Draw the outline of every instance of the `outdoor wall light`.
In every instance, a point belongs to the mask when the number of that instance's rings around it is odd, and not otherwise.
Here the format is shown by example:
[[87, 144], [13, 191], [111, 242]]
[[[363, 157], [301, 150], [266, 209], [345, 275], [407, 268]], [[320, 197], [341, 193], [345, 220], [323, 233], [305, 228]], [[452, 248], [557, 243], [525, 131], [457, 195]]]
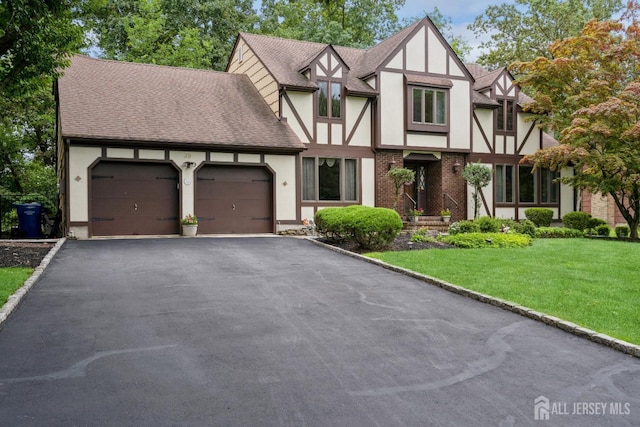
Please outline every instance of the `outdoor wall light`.
[[183, 163], [183, 166], [188, 169], [191, 168], [191, 167], [196, 165], [196, 162], [195, 162], [188, 161]]
[[390, 170], [394, 167], [396, 166], [396, 161], [392, 159], [388, 164], [388, 169]]
[[457, 159], [453, 165], [453, 173], [455, 174], [459, 172], [461, 165]]

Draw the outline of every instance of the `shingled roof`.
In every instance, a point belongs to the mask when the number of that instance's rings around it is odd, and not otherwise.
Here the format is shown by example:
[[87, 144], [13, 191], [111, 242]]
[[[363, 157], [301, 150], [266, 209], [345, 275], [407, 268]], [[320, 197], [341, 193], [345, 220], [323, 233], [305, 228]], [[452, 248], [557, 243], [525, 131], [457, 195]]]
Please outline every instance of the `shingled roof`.
[[279, 121], [261, 97], [247, 76], [210, 71], [97, 59], [76, 55], [58, 82], [59, 109], [62, 137], [87, 140], [111, 140], [149, 142], [178, 143], [182, 145], [203, 145], [271, 150], [301, 151], [306, 147], [285, 122]]

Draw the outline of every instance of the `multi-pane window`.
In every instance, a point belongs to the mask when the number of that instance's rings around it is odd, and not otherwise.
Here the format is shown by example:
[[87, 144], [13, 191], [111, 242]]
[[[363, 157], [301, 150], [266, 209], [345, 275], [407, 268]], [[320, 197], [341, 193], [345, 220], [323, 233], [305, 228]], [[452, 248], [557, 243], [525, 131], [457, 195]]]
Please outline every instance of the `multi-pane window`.
[[421, 124], [440, 125], [447, 125], [446, 113], [447, 109], [446, 91], [424, 88], [412, 88], [412, 119], [413, 123]]
[[497, 99], [499, 106], [496, 111], [496, 130], [504, 132], [513, 132], [514, 130], [515, 104], [513, 100]]
[[536, 199], [537, 187], [536, 176], [533, 172], [533, 166], [521, 165], [518, 167], [519, 189], [519, 202], [524, 203], [535, 203]]
[[496, 203], [514, 203], [514, 165], [496, 165], [495, 170], [495, 191]]
[[319, 88], [317, 97], [318, 103], [318, 114], [320, 117], [335, 118], [341, 118], [341, 93], [342, 87], [341, 83], [322, 81], [317, 82]]
[[303, 200], [312, 201], [357, 201], [357, 159], [327, 158], [322, 157], [318, 158], [308, 157], [303, 159]]
[[552, 171], [548, 169], [540, 169], [541, 193], [541, 203], [558, 203], [559, 199], [559, 183], [553, 181], [559, 177], [559, 173]]

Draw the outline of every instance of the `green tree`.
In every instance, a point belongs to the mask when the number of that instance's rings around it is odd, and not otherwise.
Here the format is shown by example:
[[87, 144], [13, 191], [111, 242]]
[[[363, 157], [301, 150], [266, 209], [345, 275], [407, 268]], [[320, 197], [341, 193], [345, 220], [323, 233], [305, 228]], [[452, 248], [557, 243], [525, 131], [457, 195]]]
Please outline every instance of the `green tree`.
[[[423, 12], [423, 16], [428, 16], [444, 37], [460, 59], [464, 61], [466, 56], [470, 54], [472, 49], [467, 40], [460, 36], [454, 34], [451, 17], [443, 15], [436, 5], [431, 12]], [[405, 24], [409, 25], [423, 18], [421, 16], [416, 16], [404, 20]]]
[[516, 61], [532, 61], [538, 56], [549, 57], [547, 46], [554, 41], [579, 34], [585, 23], [594, 18], [599, 20], [608, 19], [623, 8], [623, 0], [515, 0], [514, 2], [492, 5], [468, 27], [478, 37], [490, 36], [489, 40], [481, 43], [480, 48], [487, 51], [478, 58], [479, 63], [489, 68], [507, 66]]
[[55, 111], [52, 90], [53, 77], [58, 76], [72, 54], [80, 50], [83, 45], [83, 30], [76, 20], [80, 0], [0, 0], [0, 112], [0, 160], [3, 166], [0, 170], [0, 191], [13, 193], [44, 192], [50, 196], [56, 192], [55, 182], [50, 179], [55, 164], [54, 141]]
[[391, 180], [394, 186], [395, 196], [393, 208], [395, 211], [397, 208], [398, 200], [400, 195], [400, 191], [405, 184], [413, 182], [415, 177], [415, 171], [405, 168], [394, 168], [396, 167], [390, 169], [387, 173], [387, 177]]
[[540, 125], [559, 131], [562, 145], [541, 150], [523, 160], [533, 163], [535, 167], [546, 167], [554, 170], [573, 165], [575, 176], [561, 178], [562, 182], [591, 192], [611, 195], [630, 228], [632, 238], [637, 239], [640, 214], [640, 25], [637, 17], [639, 7], [636, 2], [619, 21], [589, 21], [579, 36], [555, 42], [549, 48], [552, 59], [539, 58], [534, 61], [514, 64], [514, 68], [521, 77], [519, 82], [523, 87], [532, 89], [537, 95], [535, 101], [526, 107], [527, 111], [542, 113]]
[[480, 198], [479, 196], [482, 189], [488, 185], [492, 177], [492, 171], [490, 168], [479, 163], [470, 163], [464, 168], [462, 176], [465, 181], [474, 188], [473, 195], [472, 195], [474, 202], [474, 219], [478, 217], [480, 205]]
[[300, 0], [296, 1], [280, 0], [263, 0], [258, 31], [263, 34], [267, 35], [339, 45], [364, 48], [369, 47], [397, 32], [402, 27], [395, 12], [404, 5], [405, 0]]
[[74, 23], [74, 9], [80, 0], [0, 0], [0, 94], [5, 98], [15, 96], [15, 92], [23, 92], [31, 79], [55, 74], [61, 66], [66, 65], [69, 55], [79, 50], [83, 44], [82, 29]]
[[99, 55], [105, 58], [165, 65], [224, 70], [237, 33], [251, 30], [257, 20], [251, 0], [88, 0], [83, 10], [83, 18], [94, 39], [95, 46], [99, 51]]

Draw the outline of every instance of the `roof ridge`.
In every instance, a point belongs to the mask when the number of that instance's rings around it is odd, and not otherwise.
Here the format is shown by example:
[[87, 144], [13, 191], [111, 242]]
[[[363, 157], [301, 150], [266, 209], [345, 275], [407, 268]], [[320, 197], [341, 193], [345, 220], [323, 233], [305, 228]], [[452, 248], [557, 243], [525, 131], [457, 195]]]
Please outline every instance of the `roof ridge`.
[[188, 71], [203, 72], [218, 74], [232, 74], [212, 69], [204, 68], [199, 68], [180, 66], [157, 64], [138, 62], [128, 61], [115, 59], [105, 58], [98, 58], [83, 54], [77, 54], [72, 57], [78, 57], [89, 60], [101, 62], [106, 62], [123, 65], [128, 65], [144, 67], [148, 67], [170, 69], [176, 70], [175, 69]]

